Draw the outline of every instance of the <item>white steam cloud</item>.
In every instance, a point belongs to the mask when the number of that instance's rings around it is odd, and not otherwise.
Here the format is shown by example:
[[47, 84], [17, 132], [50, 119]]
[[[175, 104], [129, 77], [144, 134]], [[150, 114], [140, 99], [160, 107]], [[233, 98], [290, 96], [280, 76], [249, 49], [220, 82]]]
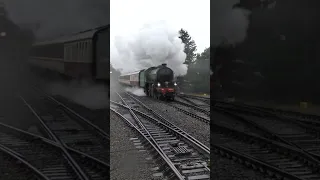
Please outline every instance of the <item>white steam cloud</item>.
[[247, 10], [237, 8], [232, 10], [233, 5], [239, 2], [239, 0], [232, 0], [228, 1], [224, 0], [216, 0], [215, 2], [214, 9], [209, 11], [214, 14], [211, 15], [213, 24], [213, 33], [209, 34], [212, 36], [212, 40], [211, 44], [216, 45], [220, 44], [222, 41], [227, 42], [231, 44], [240, 43], [245, 40], [247, 34], [247, 30], [249, 25], [249, 21], [248, 17], [251, 12]]
[[[186, 58], [186, 54], [184, 52], [184, 45], [179, 37], [178, 30], [173, 29], [168, 26], [165, 22], [159, 22], [146, 25], [136, 33], [128, 37], [121, 37], [117, 36], [114, 40], [114, 42], [111, 46], [111, 50], [110, 54], [111, 58], [111, 63], [115, 69], [119, 69], [123, 73], [127, 73], [151, 67], [160, 65], [163, 63], [167, 63], [167, 66], [174, 71], [176, 76], [183, 75], [187, 74], [187, 67], [184, 63]], [[111, 35], [112, 33], [112, 25], [111, 28]]]
[[143, 89], [141, 88], [133, 88], [135, 87], [131, 88], [131, 86], [129, 89], [129, 87], [124, 90], [128, 92], [129, 92], [137, 96], [146, 96], [146, 94], [145, 94]]
[[47, 90], [50, 94], [55, 95], [59, 95], [85, 107], [92, 109], [104, 109], [109, 107], [109, 99], [108, 94], [110, 89], [101, 85], [95, 85], [91, 83], [87, 82], [81, 82], [80, 84], [76, 82], [70, 83], [69, 83], [58, 82], [50, 84], [47, 88]]

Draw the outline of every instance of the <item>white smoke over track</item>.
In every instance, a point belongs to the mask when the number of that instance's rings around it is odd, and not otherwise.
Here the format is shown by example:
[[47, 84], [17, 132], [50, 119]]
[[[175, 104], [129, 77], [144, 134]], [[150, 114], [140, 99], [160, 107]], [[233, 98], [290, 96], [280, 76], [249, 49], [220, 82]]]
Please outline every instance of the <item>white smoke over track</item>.
[[[173, 29], [168, 26], [165, 22], [157, 22], [146, 25], [136, 33], [128, 37], [115, 37], [114, 41], [111, 41], [111, 54], [110, 52], [111, 63], [115, 69], [119, 69], [122, 73], [126, 73], [135, 71], [151, 67], [160, 65], [163, 63], [167, 63], [168, 67], [174, 71], [176, 76], [181, 75], [185, 75], [187, 72], [187, 66], [184, 64], [186, 56], [184, 52], [184, 45], [179, 37], [178, 30]], [[112, 33], [112, 25], [111, 28], [111, 35]]]
[[57, 82], [49, 84], [46, 90], [52, 95], [59, 95], [87, 108], [92, 109], [104, 109], [109, 107], [109, 101], [108, 94], [109, 88], [102, 85], [98, 85], [90, 83], [91, 82], [82, 81], [81, 83], [75, 82], [68, 83], [64, 82]]
[[124, 90], [128, 92], [129, 92], [137, 96], [146, 96], [146, 94], [145, 94], [143, 89], [141, 88], [139, 88], [129, 87]]

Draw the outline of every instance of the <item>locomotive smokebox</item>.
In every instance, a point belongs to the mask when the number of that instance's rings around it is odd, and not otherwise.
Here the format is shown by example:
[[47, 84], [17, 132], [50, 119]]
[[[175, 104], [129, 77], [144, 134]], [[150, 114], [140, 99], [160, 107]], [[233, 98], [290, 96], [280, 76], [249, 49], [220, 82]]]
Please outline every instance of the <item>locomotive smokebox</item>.
[[167, 66], [167, 64], [165, 63], [163, 63], [162, 66]]

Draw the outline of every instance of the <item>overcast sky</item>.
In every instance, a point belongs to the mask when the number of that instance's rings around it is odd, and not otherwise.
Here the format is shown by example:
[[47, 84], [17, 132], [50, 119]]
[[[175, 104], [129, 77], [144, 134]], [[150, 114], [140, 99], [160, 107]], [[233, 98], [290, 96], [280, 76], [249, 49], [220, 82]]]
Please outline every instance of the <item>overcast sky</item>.
[[182, 28], [187, 30], [196, 43], [198, 48], [198, 52], [201, 53], [206, 48], [210, 46], [210, 0], [198, 0], [200, 1], [192, 0], [111, 0], [110, 5], [111, 14], [110, 12], [111, 36], [111, 45], [113, 40], [114, 36], [126, 36], [136, 31], [144, 25], [151, 22], [164, 20], [172, 27], [178, 30]]
[[70, 33], [84, 30], [103, 25], [109, 25], [109, 12], [110, 14], [109, 2], [105, 0], [0, 0], [0, 1], [5, 3], [8, 12], [10, 17], [14, 22], [19, 24], [24, 23], [40, 23], [41, 27], [36, 35], [42, 37], [53, 37], [57, 36], [61, 34], [66, 34]]

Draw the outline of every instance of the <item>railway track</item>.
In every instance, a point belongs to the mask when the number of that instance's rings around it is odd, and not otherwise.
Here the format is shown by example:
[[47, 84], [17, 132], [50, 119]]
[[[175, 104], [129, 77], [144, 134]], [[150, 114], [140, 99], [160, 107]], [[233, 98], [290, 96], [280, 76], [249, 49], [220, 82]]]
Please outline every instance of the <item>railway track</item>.
[[[37, 172], [39, 172], [46, 179], [83, 179], [77, 173], [73, 166], [72, 162], [70, 162], [61, 145], [56, 142], [38, 135], [33, 134], [13, 127], [5, 124], [0, 123], [0, 147], [4, 147], [9, 150], [15, 155], [31, 164]], [[97, 165], [102, 166], [95, 169], [103, 170], [104, 164], [96, 159], [73, 148], [66, 146], [65, 148], [72, 157], [76, 159], [84, 166], [92, 166]], [[95, 167], [89, 167], [94, 171]], [[87, 178], [90, 179], [100, 179], [98, 178]]]
[[193, 108], [201, 112], [203, 112], [207, 114], [208, 115], [210, 115], [210, 105], [202, 105], [191, 103], [187, 100], [189, 99], [184, 99], [180, 97], [176, 97], [174, 102], [179, 102], [180, 104], [180, 102], [184, 104], [186, 106], [188, 106]]
[[[208, 124], [210, 124], [210, 107], [204, 106], [206, 107], [200, 106], [201, 107], [187, 103], [176, 98], [175, 101], [171, 102], [170, 102], [156, 101], [167, 105], [169, 105], [179, 111], [187, 115], [204, 122]], [[133, 96], [136, 96], [132, 94], [130, 94]]]
[[260, 107], [248, 105], [237, 105], [238, 107], [242, 107], [252, 109], [266, 114], [266, 113], [284, 117], [285, 118], [294, 119], [302, 122], [303, 123], [311, 125], [320, 127], [320, 116], [316, 115], [308, 114], [303, 114], [305, 113], [291, 111], [278, 109], [272, 108]]
[[[40, 147], [45, 147], [43, 143], [42, 144], [22, 143], [16, 138], [17, 144], [27, 145], [35, 148], [35, 151], [45, 156], [51, 157], [50, 161], [60, 163], [61, 166], [56, 165], [52, 165], [49, 170], [49, 173], [59, 173], [61, 170], [61, 174], [69, 175], [72, 170], [75, 174], [76, 179], [105, 179], [109, 174], [109, 136], [103, 131], [78, 114], [68, 107], [38, 89], [35, 89], [31, 92], [32, 100], [28, 100], [22, 96], [20, 96], [22, 102], [26, 105], [39, 121], [43, 131], [47, 137], [59, 147], [57, 152], [53, 150], [56, 148], [41, 149]], [[21, 151], [32, 152], [27, 148], [21, 147]], [[34, 158], [31, 152], [30, 160], [36, 163]], [[65, 169], [62, 165], [68, 166]], [[11, 137], [5, 138], [10, 140]], [[36, 143], [37, 141], [30, 141]], [[45, 172], [48, 170], [42, 170]]]
[[109, 134], [110, 128], [108, 123], [106, 122], [109, 122], [109, 106], [108, 108], [90, 109], [75, 102], [69, 99], [67, 99], [58, 95], [54, 96], [54, 98], [58, 101], [64, 104], [69, 107], [72, 107], [72, 111], [77, 112], [83, 117], [97, 126], [106, 133]]
[[[201, 179], [210, 179], [210, 171], [208, 164], [210, 157], [210, 149], [179, 128], [172, 124], [166, 119], [162, 117], [130, 94], [126, 94], [126, 98], [124, 98], [119, 94], [122, 104], [113, 101], [109, 101], [112, 103], [111, 110], [115, 112], [123, 119], [144, 138], [145, 145], [151, 147], [152, 151], [157, 153], [158, 160], [160, 158], [165, 166], [163, 166], [164, 171], [168, 174], [169, 179], [188, 179], [192, 180]], [[121, 115], [120, 109], [127, 109], [127, 115]], [[145, 112], [140, 111], [140, 109], [145, 109]], [[131, 116], [128, 116], [129, 112]]]
[[180, 94], [179, 93], [178, 97], [181, 98], [186, 101], [193, 105], [197, 106], [201, 106], [205, 107], [206, 106], [210, 106], [210, 98], [206, 97], [196, 96], [194, 95]]
[[249, 105], [245, 104], [235, 103], [230, 103], [223, 101], [216, 101], [215, 99], [215, 104], [218, 106], [230, 106], [240, 108], [244, 108], [252, 110], [258, 111], [262, 114], [272, 114], [282, 116], [286, 118], [290, 118], [293, 119], [298, 120], [305, 123], [320, 126], [320, 116], [316, 115], [308, 114], [306, 114], [299, 112], [285, 110], [273, 108], [258, 106]]
[[192, 117], [204, 122], [208, 124], [210, 124], [210, 111], [207, 110], [203, 108], [196, 106], [188, 104], [178, 100], [173, 101], [175, 102], [171, 102], [167, 104], [169, 105], [177, 110], [186, 114]]
[[211, 132], [211, 139], [213, 152], [224, 156], [262, 173], [272, 178], [279, 179], [302, 180], [313, 180], [320, 179], [320, 162], [317, 160], [307, 155], [301, 150], [297, 148], [273, 141], [251, 134], [249, 134], [212, 123]]
[[28, 162], [23, 158], [20, 156], [13, 150], [1, 144], [0, 145], [0, 179], [13, 180], [48, 180], [50, 179], [46, 176], [35, 167]]
[[308, 124], [301, 123], [301, 122], [294, 119], [289, 119], [273, 115], [267, 112], [263, 112], [255, 109], [237, 108], [229, 106], [230, 107], [224, 107], [230, 111], [228, 112], [234, 113], [248, 119], [253, 123], [257, 124], [261, 127], [265, 127], [267, 132], [268, 131], [276, 135], [281, 139], [287, 143], [300, 148], [316, 158], [320, 160], [320, 137], [319, 135], [320, 131], [319, 127], [312, 126]]

